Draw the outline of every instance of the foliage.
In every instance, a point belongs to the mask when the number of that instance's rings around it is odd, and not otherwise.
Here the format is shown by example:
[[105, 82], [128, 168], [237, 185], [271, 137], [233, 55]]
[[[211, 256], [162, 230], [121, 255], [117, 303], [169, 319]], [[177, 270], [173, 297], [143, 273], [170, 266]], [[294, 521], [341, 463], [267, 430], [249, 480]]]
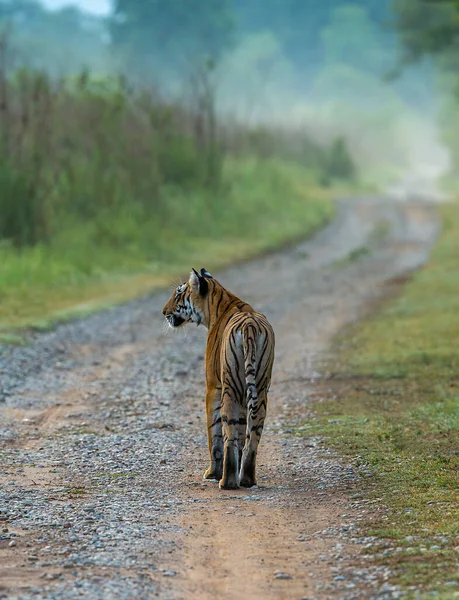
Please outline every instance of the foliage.
[[226, 56], [217, 72], [218, 78], [217, 98], [219, 107], [224, 113], [236, 114], [247, 122], [256, 122], [263, 119], [267, 114], [273, 121], [276, 113], [284, 112], [286, 103], [291, 101], [291, 97], [286, 97], [294, 87], [295, 75], [291, 64], [282, 51], [281, 45], [274, 35], [268, 32], [262, 32], [244, 37], [234, 50]]
[[[123, 234], [103, 224], [109, 214], [124, 213], [127, 226], [146, 219], [162, 224], [176, 217], [171, 210], [170, 199], [197, 192], [204, 198], [222, 186], [223, 148], [231, 155], [232, 145], [238, 144], [245, 154], [263, 153], [256, 132], [240, 127], [238, 131], [239, 140], [231, 140], [217, 120], [213, 107], [212, 87], [205, 86], [206, 78], [196, 90], [196, 100], [187, 108], [183, 104], [163, 101], [153, 89], [129, 87], [123, 79], [97, 78], [84, 71], [78, 77], [54, 80], [44, 73], [23, 69], [12, 73], [0, 72], [0, 89], [3, 99], [0, 117], [0, 209], [4, 217], [0, 226], [0, 236], [17, 246], [32, 245], [56, 237], [66, 222], [90, 223], [102, 243], [124, 243]], [[309, 170], [329, 169], [328, 150], [314, 143], [304, 134], [296, 134], [296, 142], [292, 145], [293, 134], [283, 133], [285, 140], [282, 144], [273, 132], [265, 131], [265, 155], [287, 157], [300, 163]], [[343, 171], [332, 174], [338, 178], [349, 179], [349, 174]], [[347, 152], [343, 142], [341, 152]]]
[[[215, 265], [259, 251], [310, 231], [328, 217], [330, 204], [307, 197], [307, 187], [317, 189], [321, 174], [329, 169], [330, 148], [315, 144], [304, 132], [250, 128], [218, 119], [213, 107], [213, 90], [204, 73], [189, 104], [162, 100], [154, 89], [131, 86], [122, 78], [95, 77], [85, 70], [77, 76], [55, 79], [40, 71], [24, 69], [0, 72], [0, 214], [0, 272], [3, 321], [22, 322], [29, 316], [64, 308], [72, 303], [105, 294], [104, 290], [115, 290], [119, 297], [122, 277], [138, 272], [141, 282], [123, 293], [136, 292], [167, 272], [181, 272], [191, 255], [215, 257]], [[250, 237], [239, 224], [247, 220], [252, 223]]]
[[440, 120], [440, 126], [443, 132], [443, 139], [449, 150], [451, 173], [452, 177], [457, 179], [459, 172], [459, 137], [457, 133], [459, 130], [459, 103], [457, 98], [452, 97], [444, 104]]
[[78, 71], [84, 66], [90, 66], [98, 72], [107, 72], [109, 63], [107, 50], [106, 29], [104, 22], [100, 19], [84, 13], [73, 7], [67, 7], [54, 11], [48, 11], [36, 0], [0, 0], [0, 32], [7, 32], [10, 38], [9, 60], [16, 64], [33, 68], [46, 68], [49, 73], [55, 75]]
[[1, 202], [0, 239], [8, 239], [17, 247], [33, 244], [38, 240], [42, 219], [37, 206], [35, 189], [27, 177], [27, 173], [19, 173], [9, 165], [7, 160], [4, 156], [0, 164], [0, 188], [2, 196]]
[[[163, 103], [152, 91], [128, 89], [123, 80], [96, 79], [83, 72], [77, 79], [53, 81], [44, 73], [22, 70], [12, 75], [0, 74], [0, 85], [4, 99], [0, 116], [0, 209], [6, 218], [2, 220], [0, 235], [18, 245], [33, 244], [54, 237], [67, 219], [85, 221], [102, 217], [106, 213], [128, 210], [133, 218], [161, 218], [167, 211], [160, 188], [171, 185], [185, 189], [207, 187], [210, 169], [215, 176], [215, 157], [219, 152], [215, 139], [209, 139], [207, 116], [188, 112], [178, 105]], [[101, 228], [98, 234], [104, 238], [114, 236]], [[206, 148], [212, 148], [212, 161]]]
[[[38, 325], [132, 298], [145, 293], [156, 287], [168, 285], [173, 278], [180, 277], [195, 263], [207, 264], [210, 270], [252, 256], [309, 234], [331, 217], [333, 210], [330, 194], [320, 190], [313, 178], [299, 166], [274, 159], [243, 158], [225, 161], [220, 189], [209, 192], [195, 188], [186, 193], [172, 186], [162, 192], [167, 210], [159, 220], [154, 213], [148, 217], [129, 204], [123, 208], [102, 213], [82, 225], [78, 221], [68, 223], [45, 244], [41, 243], [17, 252], [4, 243], [0, 245], [0, 274], [2, 300], [0, 304], [0, 329], [28, 325]], [[250, 222], [250, 234], [244, 225]]]
[[[383, 78], [385, 71], [396, 61], [397, 53], [393, 37], [372, 19], [366, 9], [359, 6], [338, 6], [330, 15], [330, 22], [321, 31], [325, 65], [313, 80], [312, 97], [315, 108], [313, 117], [318, 130], [333, 132], [329, 139], [339, 134], [345, 137], [354, 158], [366, 171], [376, 165], [383, 165], [402, 170], [410, 167], [411, 136], [406, 136], [406, 125], [418, 121], [412, 106], [403, 99], [413, 91], [411, 83], [405, 81], [397, 87], [389, 84]], [[423, 95], [416, 86], [416, 105], [420, 104]], [[431, 99], [431, 88], [427, 84], [424, 95]]]
[[394, 47], [389, 32], [376, 21], [372, 19], [371, 13], [366, 5], [344, 4], [337, 7], [331, 11], [329, 21], [320, 33], [324, 54], [324, 65], [345, 64], [359, 71], [379, 77], [388, 69], [392, 62], [394, 54]]
[[346, 180], [353, 180], [356, 174], [356, 168], [348, 149], [345, 138], [339, 136], [333, 143], [329, 152], [328, 163], [325, 171], [325, 175], [334, 178]]
[[[313, 73], [322, 65], [324, 59], [320, 35], [321, 30], [329, 24], [330, 16], [335, 9], [348, 4], [348, 0], [308, 0], [249, 0], [176, 0], [172, 2], [165, 0], [141, 1], [135, 0], [116, 0], [115, 5], [115, 15], [111, 25], [114, 46], [135, 60], [140, 58], [142, 64], [146, 57], [155, 70], [161, 69], [161, 63], [154, 57], [160, 53], [163, 64], [173, 68], [184, 61], [184, 57], [198, 59], [200, 55], [210, 55], [217, 58], [235, 43], [243, 43], [244, 38], [266, 34], [276, 39], [283, 54], [294, 68]], [[390, 0], [354, 0], [351, 5], [367, 10], [372, 20], [382, 22], [388, 19]]]
[[[36, 0], [0, 0], [0, 24], [11, 24], [20, 48], [21, 62], [40, 67], [45, 65], [54, 72], [74, 72], [85, 63], [98, 71], [123, 67], [132, 76], [164, 82], [174, 77], [177, 71], [190, 72], [208, 56], [217, 61], [249, 37], [266, 35], [275, 39], [283, 56], [306, 82], [305, 75], [314, 76], [324, 64], [325, 54], [322, 43], [322, 30], [329, 26], [333, 14], [339, 9], [366, 10], [371, 21], [376, 24], [386, 23], [390, 17], [390, 0], [307, 0], [204, 0], [113, 0], [113, 14], [106, 20], [93, 17], [73, 7], [49, 12]], [[109, 59], [106, 51], [109, 39], [113, 56]]]
[[440, 0], [427, 2], [422, 0], [395, 0], [394, 5], [396, 16], [396, 24], [404, 50], [402, 65], [417, 61], [425, 55], [429, 54], [442, 57], [443, 63], [457, 69], [459, 52], [459, 2], [455, 0]]
[[155, 0], [139, 2], [138, 0], [116, 0], [114, 4], [114, 17], [111, 23], [112, 44], [120, 50], [129, 69], [145, 78], [145, 66], [152, 72], [153, 77], [162, 76], [169, 71], [189, 71], [198, 66], [208, 57], [217, 60], [230, 44], [233, 25], [230, 0]]
[[[113, 15], [104, 20], [72, 8], [48, 11], [36, 0], [0, 0], [0, 29], [9, 28], [14, 39], [18, 61], [29, 66], [46, 68], [54, 74], [75, 73], [85, 64], [99, 73], [113, 72], [120, 69], [139, 79], [177, 85], [184, 84], [177, 75], [191, 72], [204, 63], [207, 56], [219, 61], [253, 36], [275, 40], [281, 55], [295, 73], [297, 86], [304, 88], [330, 61], [330, 47], [334, 39], [347, 64], [355, 68], [380, 62], [382, 46], [386, 51], [386, 59], [378, 67], [384, 66], [395, 42], [389, 26], [394, 20], [391, 0], [311, 0], [307, 2], [300, 0], [176, 0], [116, 0]], [[421, 17], [427, 11], [437, 11], [437, 7], [426, 8], [421, 0], [396, 0], [399, 30], [407, 35], [407, 45], [423, 38], [425, 31], [421, 28], [417, 36], [416, 28], [428, 26]], [[334, 29], [332, 41], [323, 39], [330, 27]], [[432, 34], [432, 40], [446, 39], [442, 28], [440, 36]], [[374, 48], [380, 55], [375, 62]], [[448, 4], [440, 0], [437, 4]]]
[[390, 0], [354, 0], [350, 2], [346, 0], [329, 0], [325, 2], [321, 0], [273, 0], [233, 0], [236, 18], [240, 28], [241, 36], [265, 31], [271, 33], [278, 41], [286, 58], [303, 74], [307, 73], [314, 74], [323, 66], [324, 54], [321, 38], [321, 31], [329, 25], [331, 16], [334, 10], [348, 4], [359, 7], [364, 7], [368, 12], [372, 20], [379, 22], [386, 20], [389, 14]]
[[443, 133], [443, 139], [450, 151], [453, 176], [457, 176], [459, 169], [459, 147], [456, 135], [459, 111], [459, 2], [455, 0], [439, 0], [435, 2], [423, 2], [419, 0], [395, 0], [395, 7], [397, 18], [396, 23], [403, 49], [402, 57], [398, 72], [402, 70], [405, 65], [418, 61], [427, 55], [432, 58], [437, 69], [439, 86], [443, 96], [443, 100], [440, 121]]

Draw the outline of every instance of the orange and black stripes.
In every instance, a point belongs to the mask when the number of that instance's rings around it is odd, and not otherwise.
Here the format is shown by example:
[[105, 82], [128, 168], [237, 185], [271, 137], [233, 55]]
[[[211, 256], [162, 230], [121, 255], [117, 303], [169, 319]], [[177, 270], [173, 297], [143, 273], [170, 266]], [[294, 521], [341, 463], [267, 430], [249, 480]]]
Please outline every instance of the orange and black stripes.
[[258, 444], [262, 433], [267, 407], [267, 395], [270, 383], [274, 356], [274, 333], [267, 319], [218, 283], [206, 270], [202, 269], [200, 274], [193, 270], [189, 281], [175, 290], [163, 311], [170, 326], [177, 327], [187, 322], [203, 323], [208, 329], [205, 365], [206, 369], [206, 406], [210, 464], [204, 476], [208, 479], [220, 479], [220, 488], [231, 489], [241, 486], [250, 487], [256, 483], [255, 467]]

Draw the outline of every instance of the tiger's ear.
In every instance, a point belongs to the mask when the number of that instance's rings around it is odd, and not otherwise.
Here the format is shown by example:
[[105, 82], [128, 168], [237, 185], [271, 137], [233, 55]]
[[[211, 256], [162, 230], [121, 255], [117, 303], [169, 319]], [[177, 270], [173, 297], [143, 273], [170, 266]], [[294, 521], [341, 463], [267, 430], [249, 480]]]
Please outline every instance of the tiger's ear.
[[194, 293], [199, 293], [199, 295], [204, 296], [208, 293], [208, 286], [207, 282], [203, 276], [202, 276], [193, 268], [190, 274], [189, 285], [190, 283], [191, 288]]
[[201, 275], [202, 277], [206, 277], [211, 279], [213, 278], [211, 274], [204, 268], [201, 268]]
[[200, 276], [195, 269], [192, 269], [191, 273], [190, 274], [189, 283], [191, 288], [194, 293], [198, 293], [199, 291], [200, 284], [199, 283]]

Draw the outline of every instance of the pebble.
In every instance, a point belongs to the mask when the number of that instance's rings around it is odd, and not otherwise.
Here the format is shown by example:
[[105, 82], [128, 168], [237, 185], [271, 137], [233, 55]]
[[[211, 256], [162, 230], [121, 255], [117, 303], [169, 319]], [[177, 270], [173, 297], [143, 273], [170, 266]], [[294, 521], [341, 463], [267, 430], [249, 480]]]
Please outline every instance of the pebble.
[[293, 579], [293, 576], [281, 571], [276, 571], [274, 574], [274, 578], [277, 579], [286, 580]]
[[[201, 483], [206, 447], [203, 403], [203, 350], [206, 336], [203, 328], [188, 328], [186, 338], [162, 335], [160, 309], [168, 294], [160, 294], [105, 311], [42, 334], [31, 333], [28, 347], [0, 347], [1, 398], [8, 397], [8, 405], [26, 415], [28, 410], [47, 411], [53, 403], [61, 402], [61, 410], [72, 415], [53, 436], [49, 430], [42, 441], [35, 432], [41, 422], [21, 427], [28, 437], [7, 454], [4, 478], [32, 467], [42, 479], [54, 470], [52, 482], [47, 486], [11, 481], [0, 490], [0, 521], [28, 534], [22, 542], [3, 530], [1, 540], [10, 547], [32, 543], [27, 563], [47, 564], [48, 571], [60, 570], [66, 576], [50, 573], [21, 596], [21, 600], [75, 600], [83, 597], [99, 600], [153, 598], [159, 594], [156, 582], [141, 573], [148, 573], [157, 559], [176, 552], [177, 516], [214, 507], [218, 515], [232, 509], [235, 519], [244, 516], [244, 508], [257, 511], [279, 505], [287, 514], [292, 505], [306, 510], [312, 496], [324, 503], [347, 490], [354, 494], [349, 503], [336, 507], [348, 529], [322, 522], [315, 529], [298, 528], [290, 541], [307, 542], [312, 537], [296, 533], [307, 531], [326, 544], [317, 547], [320, 577], [314, 582], [326, 589], [327, 584], [359, 599], [359, 589], [375, 588], [391, 574], [384, 566], [374, 566], [370, 561], [351, 567], [346, 544], [358, 549], [375, 541], [360, 536], [351, 520], [367, 508], [360, 481], [362, 475], [371, 475], [368, 465], [362, 465], [362, 473], [334, 457], [321, 439], [296, 438], [278, 431], [295, 431], [296, 419], [302, 419], [313, 381], [293, 386], [292, 396], [273, 380], [273, 393], [278, 394], [277, 431], [269, 417], [262, 444], [275, 444], [280, 464], [259, 464], [259, 487], [221, 496], [213, 483]], [[328, 306], [315, 311], [316, 293], [333, 307], [335, 290], [343, 291], [336, 306], [343, 311], [361, 301], [360, 286], [346, 283], [345, 290], [333, 272], [325, 283], [322, 269], [305, 268], [307, 277], [295, 277], [295, 295], [312, 302], [307, 319], [301, 338], [308, 339], [306, 328], [314, 333], [318, 323], [326, 323]], [[244, 285], [261, 299], [261, 308], [279, 317], [295, 307], [297, 300], [258, 277], [255, 284], [244, 276]], [[370, 260], [369, 269], [357, 280], [374, 293], [377, 278]], [[14, 441], [19, 434], [14, 425], [0, 421], [0, 439]], [[228, 272], [229, 283], [241, 282], [240, 268]], [[80, 407], [66, 406], [76, 389]], [[273, 573], [276, 579], [292, 579], [292, 575], [280, 570]], [[303, 349], [308, 357], [304, 372], [309, 374], [310, 346], [305, 342]], [[188, 524], [179, 535], [194, 536], [194, 527]], [[292, 488], [304, 490], [306, 503], [292, 493]], [[212, 534], [213, 520], [202, 517], [207, 523], [206, 534]], [[342, 576], [327, 569], [342, 565]], [[164, 570], [163, 577], [176, 577], [176, 571]], [[224, 500], [231, 496], [230, 504], [243, 507], [230, 509]], [[344, 542], [329, 549], [330, 540]], [[287, 559], [277, 566], [289, 568]], [[208, 499], [213, 493], [218, 500], [214, 503]], [[304, 596], [302, 600], [315, 600], [315, 596]], [[111, 368], [105, 369], [108, 354]]]

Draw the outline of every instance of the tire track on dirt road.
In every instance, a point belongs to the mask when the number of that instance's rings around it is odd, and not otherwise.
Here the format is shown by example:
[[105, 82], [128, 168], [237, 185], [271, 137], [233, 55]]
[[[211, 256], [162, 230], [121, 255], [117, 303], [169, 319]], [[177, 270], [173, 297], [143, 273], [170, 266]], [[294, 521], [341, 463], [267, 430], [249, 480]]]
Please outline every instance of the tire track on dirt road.
[[0, 597], [57, 599], [88, 598], [238, 599], [248, 594], [259, 599], [396, 597], [396, 591], [385, 583], [389, 572], [373, 565], [360, 551], [367, 541], [358, 534], [359, 521], [367, 516], [369, 510], [361, 499], [361, 475], [329, 452], [318, 440], [291, 436], [292, 430], [307, 422], [326, 363], [329, 344], [342, 327], [362, 317], [381, 298], [394, 289], [394, 282], [426, 262], [439, 226], [434, 208], [427, 204], [399, 203], [376, 197], [339, 202], [337, 220], [311, 240], [214, 275], [230, 289], [268, 315], [276, 331], [277, 353], [266, 428], [260, 447], [257, 489], [226, 492], [201, 478], [206, 465], [203, 358], [205, 331], [195, 327], [168, 337], [163, 334], [160, 310], [168, 293], [158, 294], [59, 328], [54, 332], [38, 336], [27, 348], [3, 349], [0, 354], [0, 374], [5, 401], [0, 406], [0, 528]]

